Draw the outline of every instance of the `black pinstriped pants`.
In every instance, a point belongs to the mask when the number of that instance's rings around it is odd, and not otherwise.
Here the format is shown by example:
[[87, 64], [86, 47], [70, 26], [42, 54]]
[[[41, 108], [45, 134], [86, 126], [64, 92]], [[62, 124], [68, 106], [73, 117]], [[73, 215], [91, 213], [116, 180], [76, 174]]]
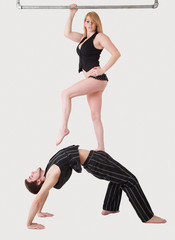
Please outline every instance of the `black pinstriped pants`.
[[86, 170], [97, 178], [109, 181], [109, 183], [103, 205], [103, 209], [109, 211], [118, 211], [119, 209], [122, 193], [122, 189], [126, 193], [130, 201], [136, 212], [142, 221], [145, 222], [152, 218], [154, 214], [144, 194], [136, 177], [129, 171], [119, 163], [113, 159], [110, 155], [103, 151], [95, 151], [91, 150], [87, 159], [83, 165]]

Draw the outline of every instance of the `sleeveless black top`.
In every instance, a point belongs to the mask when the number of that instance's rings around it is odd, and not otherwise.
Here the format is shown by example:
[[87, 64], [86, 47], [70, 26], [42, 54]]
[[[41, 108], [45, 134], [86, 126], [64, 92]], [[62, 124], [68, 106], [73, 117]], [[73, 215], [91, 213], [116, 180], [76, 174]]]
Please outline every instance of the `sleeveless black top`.
[[82, 171], [79, 154], [78, 149], [79, 145], [72, 145], [70, 146], [65, 148], [58, 151], [50, 160], [46, 167], [44, 176], [46, 176], [47, 173], [49, 169], [53, 164], [57, 165], [60, 169], [61, 170], [61, 174], [58, 181], [54, 187], [54, 188], [59, 189], [68, 181], [72, 173], [72, 169], [79, 173]]
[[77, 53], [79, 56], [79, 72], [81, 72], [83, 70], [88, 71], [94, 67], [99, 66], [99, 58], [101, 53], [103, 49], [98, 49], [94, 47], [93, 41], [95, 37], [98, 33], [99, 32], [95, 32], [93, 35], [82, 44], [80, 49], [79, 50], [79, 45], [88, 37], [84, 37], [80, 42], [77, 47]]

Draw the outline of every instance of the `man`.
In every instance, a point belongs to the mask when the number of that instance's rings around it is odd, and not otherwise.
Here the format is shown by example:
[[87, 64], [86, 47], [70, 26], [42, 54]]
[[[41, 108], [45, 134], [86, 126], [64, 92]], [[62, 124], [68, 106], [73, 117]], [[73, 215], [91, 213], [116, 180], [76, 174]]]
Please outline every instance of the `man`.
[[68, 180], [72, 173], [72, 169], [80, 173], [82, 169], [81, 164], [91, 174], [100, 179], [109, 181], [108, 187], [104, 201], [102, 215], [106, 215], [119, 212], [120, 200], [121, 200], [122, 190], [126, 193], [131, 203], [142, 222], [149, 223], [166, 223], [166, 220], [159, 217], [155, 216], [143, 192], [138, 181], [135, 176], [119, 163], [113, 159], [110, 155], [103, 151], [91, 151], [79, 149], [79, 145], [72, 145], [57, 152], [50, 160], [44, 172], [40, 167], [34, 172], [32, 172], [28, 179], [25, 180], [25, 185], [30, 192], [37, 194], [31, 206], [27, 222], [27, 227], [30, 229], [44, 229], [45, 226], [32, 222], [37, 213], [39, 217], [50, 217], [54, 215], [41, 212], [50, 190], [53, 187], [59, 190]]

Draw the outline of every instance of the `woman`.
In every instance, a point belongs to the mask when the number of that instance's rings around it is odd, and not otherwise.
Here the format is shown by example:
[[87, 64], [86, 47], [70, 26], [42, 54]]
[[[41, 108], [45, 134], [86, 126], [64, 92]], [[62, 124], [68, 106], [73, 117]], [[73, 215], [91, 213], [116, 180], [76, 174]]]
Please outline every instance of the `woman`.
[[[101, 119], [102, 94], [107, 84], [108, 79], [105, 73], [118, 59], [120, 57], [120, 53], [108, 37], [104, 34], [103, 34], [101, 22], [99, 16], [94, 12], [90, 12], [85, 16], [84, 23], [84, 34], [72, 32], [72, 22], [77, 9], [70, 9], [70, 14], [67, 23], [66, 23], [64, 35], [71, 40], [79, 43], [77, 48], [77, 52], [80, 58], [79, 68], [79, 72], [83, 71], [85, 79], [82, 80], [76, 83], [62, 92], [62, 119], [56, 142], [56, 146], [60, 144], [65, 136], [69, 134], [69, 130], [67, 126], [69, 117], [71, 110], [71, 98], [78, 96], [87, 95], [87, 98], [90, 109], [95, 132], [97, 140], [97, 150], [105, 150], [104, 146], [103, 127]], [[100, 52], [105, 48], [110, 52], [111, 56], [108, 62], [102, 68], [99, 66], [99, 62]], [[77, 6], [76, 4], [69, 5], [73, 8]]]

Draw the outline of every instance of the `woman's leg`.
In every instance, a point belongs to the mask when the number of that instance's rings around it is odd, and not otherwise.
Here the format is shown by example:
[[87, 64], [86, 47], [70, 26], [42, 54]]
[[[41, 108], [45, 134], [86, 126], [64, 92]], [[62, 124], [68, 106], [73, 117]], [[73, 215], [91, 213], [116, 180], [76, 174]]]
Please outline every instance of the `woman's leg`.
[[91, 94], [91, 93], [99, 91], [103, 91], [107, 84], [107, 82], [105, 81], [101, 81], [91, 78], [87, 78], [76, 83], [70, 87], [64, 90], [63, 91], [61, 95], [62, 103], [62, 116], [61, 125], [59, 129], [58, 135], [56, 141], [56, 145], [59, 145], [62, 141], [65, 136], [69, 133], [68, 127], [68, 122], [71, 110], [71, 100], [73, 97]]
[[87, 95], [87, 98], [89, 106], [91, 111], [91, 115], [93, 123], [98, 145], [96, 150], [105, 150], [104, 147], [104, 137], [103, 126], [101, 120], [101, 115], [102, 99], [102, 95], [103, 91], [97, 91], [99, 92], [92, 93]]

